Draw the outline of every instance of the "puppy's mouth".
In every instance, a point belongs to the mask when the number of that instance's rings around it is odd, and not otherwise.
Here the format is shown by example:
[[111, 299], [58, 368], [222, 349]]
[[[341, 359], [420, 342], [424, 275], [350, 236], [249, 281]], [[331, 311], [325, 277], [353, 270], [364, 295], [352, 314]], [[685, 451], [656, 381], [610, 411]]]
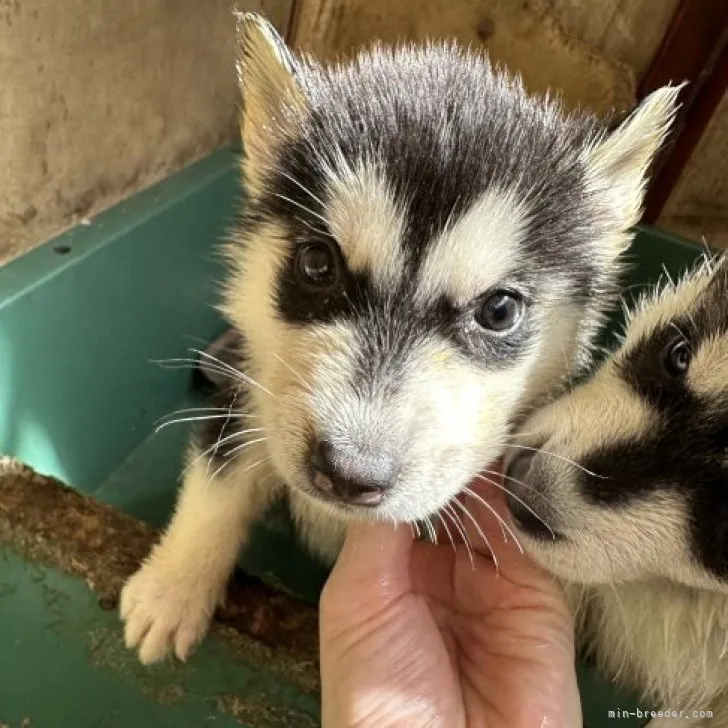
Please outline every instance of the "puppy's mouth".
[[524, 450], [515, 455], [508, 463], [504, 473], [505, 501], [515, 525], [524, 534], [538, 541], [552, 541], [563, 540], [564, 536], [555, 528], [558, 521], [555, 511], [548, 500], [548, 489], [538, 466], [538, 447], [533, 450]]
[[309, 494], [318, 499], [349, 511], [358, 508], [372, 510], [382, 505], [386, 498], [386, 494], [379, 488], [355, 482], [350, 482], [345, 479], [333, 478], [321, 472], [312, 472], [310, 483]]

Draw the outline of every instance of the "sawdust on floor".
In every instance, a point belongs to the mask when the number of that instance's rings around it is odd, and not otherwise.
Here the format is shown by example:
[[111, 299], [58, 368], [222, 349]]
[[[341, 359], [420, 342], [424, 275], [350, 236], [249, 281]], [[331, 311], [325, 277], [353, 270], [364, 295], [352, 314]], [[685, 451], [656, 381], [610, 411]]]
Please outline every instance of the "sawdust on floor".
[[[90, 588], [98, 595], [100, 608], [115, 609], [121, 587], [147, 554], [157, 538], [157, 533], [143, 523], [103, 503], [75, 491], [56, 480], [38, 475], [30, 469], [8, 458], [0, 458], [0, 542], [17, 550], [30, 561], [47, 564], [64, 572], [82, 577]], [[274, 590], [253, 578], [238, 576], [230, 586], [226, 605], [217, 614], [212, 630], [246, 661], [259, 664], [307, 692], [317, 693], [319, 689], [318, 660], [318, 614], [315, 608]], [[91, 637], [99, 660], [106, 659], [102, 641]]]

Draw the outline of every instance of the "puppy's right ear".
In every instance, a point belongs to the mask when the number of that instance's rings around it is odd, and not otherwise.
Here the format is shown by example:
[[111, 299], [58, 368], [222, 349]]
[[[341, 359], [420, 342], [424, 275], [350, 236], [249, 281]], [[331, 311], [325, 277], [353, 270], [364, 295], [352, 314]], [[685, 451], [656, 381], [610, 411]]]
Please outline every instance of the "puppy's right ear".
[[272, 25], [259, 15], [252, 13], [236, 13], [237, 72], [242, 98], [242, 113], [240, 122], [243, 147], [243, 175], [247, 194], [256, 195], [260, 190], [264, 171], [276, 144], [287, 134], [305, 108], [304, 95], [296, 80], [296, 60]]

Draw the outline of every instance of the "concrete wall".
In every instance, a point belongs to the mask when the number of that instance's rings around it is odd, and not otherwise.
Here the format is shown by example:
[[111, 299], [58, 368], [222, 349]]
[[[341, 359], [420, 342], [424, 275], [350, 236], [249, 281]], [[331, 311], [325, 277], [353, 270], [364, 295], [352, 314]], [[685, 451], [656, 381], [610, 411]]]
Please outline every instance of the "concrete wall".
[[[4, 261], [220, 146], [235, 134], [237, 94], [233, 71], [231, 0], [22, 0], [0, 1], [0, 218], [0, 262]], [[290, 12], [289, 0], [248, 0], [239, 6], [264, 10], [281, 29], [286, 28]]]

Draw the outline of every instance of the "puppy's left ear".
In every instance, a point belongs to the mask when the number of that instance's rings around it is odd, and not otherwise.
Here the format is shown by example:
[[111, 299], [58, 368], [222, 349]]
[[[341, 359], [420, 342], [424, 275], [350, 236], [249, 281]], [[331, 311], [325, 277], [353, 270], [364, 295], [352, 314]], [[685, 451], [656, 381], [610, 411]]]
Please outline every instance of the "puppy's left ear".
[[584, 151], [584, 160], [598, 194], [606, 201], [610, 213], [621, 230], [625, 231], [639, 222], [642, 214], [646, 185], [651, 164], [670, 131], [678, 107], [677, 98], [685, 84], [677, 86], [664, 86], [646, 97], [630, 116], [611, 133], [598, 139]]
[[296, 79], [297, 62], [274, 27], [262, 17], [254, 13], [236, 13], [236, 20], [238, 58], [236, 66], [242, 98], [242, 113], [240, 122], [244, 156], [243, 175], [247, 193], [255, 195], [260, 191], [262, 178], [277, 144], [289, 133], [305, 107], [304, 95]]

